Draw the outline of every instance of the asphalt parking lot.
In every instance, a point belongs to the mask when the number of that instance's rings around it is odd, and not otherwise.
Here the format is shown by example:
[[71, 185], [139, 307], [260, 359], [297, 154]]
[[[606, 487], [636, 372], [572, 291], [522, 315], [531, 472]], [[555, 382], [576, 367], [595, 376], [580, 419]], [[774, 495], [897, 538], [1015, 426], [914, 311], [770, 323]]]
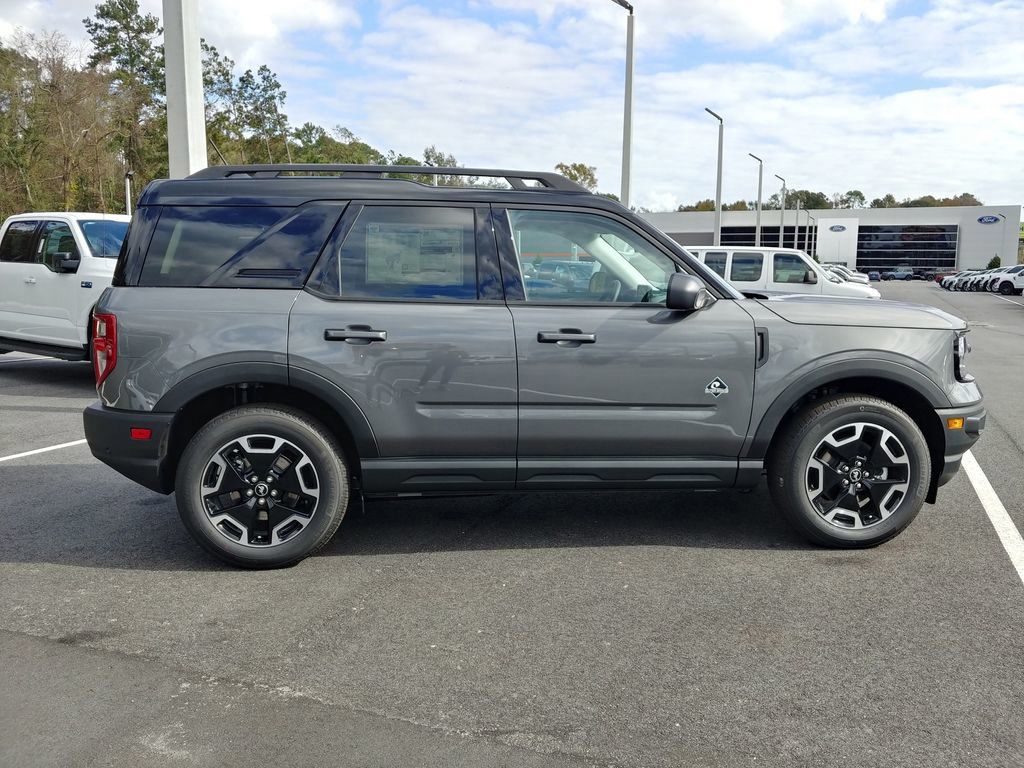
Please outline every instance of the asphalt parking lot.
[[[0, 765], [702, 766], [1019, 766], [1024, 764], [1024, 585], [963, 471], [897, 540], [870, 551], [831, 552], [804, 544], [777, 519], [763, 490], [747, 494], [626, 493], [597, 498], [583, 494], [516, 495], [435, 501], [375, 502], [352, 511], [323, 553], [287, 570], [252, 573], [223, 568], [200, 551], [180, 526], [173, 500], [138, 487], [93, 459], [85, 445], [0, 461]], [[988, 399], [989, 425], [974, 454], [1018, 529], [1024, 530], [1024, 297], [946, 293], [931, 283], [883, 283], [883, 296], [931, 303], [972, 321], [972, 367]], [[0, 357], [0, 458], [82, 439], [81, 409], [95, 398], [89, 365], [9, 355]]]

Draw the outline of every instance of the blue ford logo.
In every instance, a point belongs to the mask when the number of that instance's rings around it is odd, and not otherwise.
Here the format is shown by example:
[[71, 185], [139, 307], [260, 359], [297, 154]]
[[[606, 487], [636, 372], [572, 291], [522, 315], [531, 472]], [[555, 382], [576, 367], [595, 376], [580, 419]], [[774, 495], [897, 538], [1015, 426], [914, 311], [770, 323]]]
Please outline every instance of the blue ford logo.
[[829, 230], [833, 232], [841, 232], [846, 231], [846, 226], [839, 224], [829, 226]]
[[977, 221], [982, 224], [994, 224], [1000, 221], [999, 217], [994, 215], [986, 215], [978, 218]]

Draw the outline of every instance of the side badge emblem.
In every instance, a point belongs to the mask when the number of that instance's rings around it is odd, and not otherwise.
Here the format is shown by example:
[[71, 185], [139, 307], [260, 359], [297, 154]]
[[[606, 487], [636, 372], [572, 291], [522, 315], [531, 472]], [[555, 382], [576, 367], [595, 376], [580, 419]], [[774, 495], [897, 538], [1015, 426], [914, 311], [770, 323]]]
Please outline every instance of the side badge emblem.
[[721, 378], [717, 377], [705, 387], [705, 393], [713, 395], [716, 399], [722, 395], [729, 393], [729, 387]]
[[83, 288], [90, 289], [94, 286], [93, 285], [91, 281], [81, 281], [80, 286]]

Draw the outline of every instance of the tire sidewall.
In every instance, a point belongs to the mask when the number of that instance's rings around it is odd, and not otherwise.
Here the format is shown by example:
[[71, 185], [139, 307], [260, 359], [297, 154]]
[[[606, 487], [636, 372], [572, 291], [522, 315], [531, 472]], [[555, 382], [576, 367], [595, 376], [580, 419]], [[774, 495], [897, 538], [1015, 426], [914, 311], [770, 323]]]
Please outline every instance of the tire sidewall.
[[[785, 479], [790, 489], [789, 500], [796, 508], [790, 511], [798, 513], [802, 524], [814, 532], [816, 537], [855, 546], [882, 542], [897, 534], [913, 520], [926, 499], [930, 478], [930, 457], [928, 447], [918, 427], [906, 416], [900, 412], [880, 405], [861, 403], [841, 406], [809, 425], [800, 437]], [[825, 521], [806, 497], [806, 472], [811, 453], [825, 437], [840, 427], [855, 422], [865, 422], [886, 428], [898, 438], [908, 453], [910, 461], [909, 484], [905, 497], [894, 512], [882, 522], [864, 529], [841, 529]]]
[[[251, 567], [271, 567], [296, 562], [316, 549], [344, 512], [348, 501], [348, 485], [344, 462], [324, 435], [288, 413], [264, 410], [259, 413], [245, 413], [241, 410], [226, 413], [205, 426], [188, 445], [177, 472], [175, 488], [179, 512], [186, 527], [204, 548], [228, 562]], [[202, 475], [211, 458], [224, 445], [247, 434], [267, 434], [287, 440], [303, 451], [314, 465], [320, 488], [318, 504], [311, 520], [295, 537], [277, 546], [256, 547], [239, 544], [228, 539], [211, 523], [203, 505], [200, 484]]]

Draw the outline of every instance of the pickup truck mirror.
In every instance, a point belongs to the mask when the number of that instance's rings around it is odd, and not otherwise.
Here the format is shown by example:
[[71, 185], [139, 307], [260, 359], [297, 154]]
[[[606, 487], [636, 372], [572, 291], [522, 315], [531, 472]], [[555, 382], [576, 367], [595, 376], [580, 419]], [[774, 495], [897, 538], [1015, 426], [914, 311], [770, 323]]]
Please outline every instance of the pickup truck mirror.
[[76, 273], [80, 265], [80, 256], [76, 253], [64, 252], [60, 252], [55, 255], [55, 259], [58, 265], [58, 271], [61, 273]]
[[666, 308], [670, 310], [685, 311], [694, 311], [702, 309], [715, 302], [715, 298], [710, 294], [703, 282], [698, 278], [689, 274], [677, 272], [671, 275], [668, 283], [666, 295]]
[[805, 274], [804, 283], [809, 284], [817, 284], [818, 280], [817, 274], [812, 270], [808, 269]]

